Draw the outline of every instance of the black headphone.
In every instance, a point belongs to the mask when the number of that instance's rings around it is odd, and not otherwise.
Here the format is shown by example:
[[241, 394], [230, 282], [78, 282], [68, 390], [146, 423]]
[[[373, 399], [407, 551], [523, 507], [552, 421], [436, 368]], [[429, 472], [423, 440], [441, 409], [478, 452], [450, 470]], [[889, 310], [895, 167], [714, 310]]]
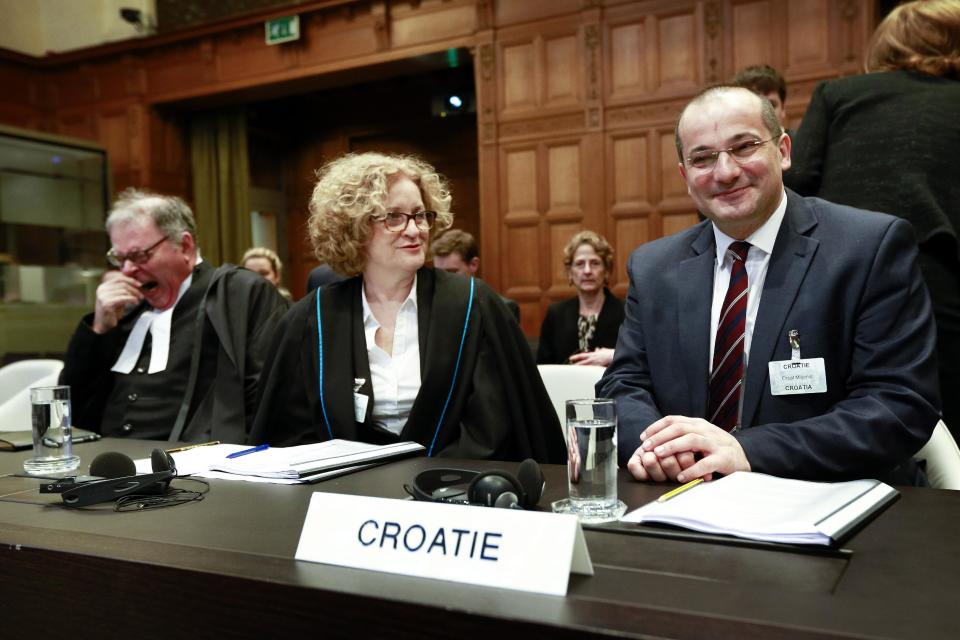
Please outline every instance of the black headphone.
[[[542, 497], [545, 486], [545, 478], [537, 462], [531, 459], [522, 461], [516, 476], [502, 470], [492, 470], [481, 472], [447, 468], [429, 469], [418, 474], [407, 489], [416, 500], [504, 508], [527, 509], [535, 507]], [[469, 485], [464, 489], [455, 487]]]
[[153, 473], [137, 475], [135, 463], [126, 455], [116, 452], [104, 452], [95, 457], [90, 466], [90, 475], [102, 477], [106, 479], [83, 482], [75, 482], [68, 480], [40, 486], [40, 493], [60, 493], [64, 504], [73, 507], [80, 507], [119, 499], [127, 495], [162, 494], [167, 491], [171, 480], [176, 476], [176, 468], [173, 458], [163, 449], [157, 448], [151, 452], [151, 462]]

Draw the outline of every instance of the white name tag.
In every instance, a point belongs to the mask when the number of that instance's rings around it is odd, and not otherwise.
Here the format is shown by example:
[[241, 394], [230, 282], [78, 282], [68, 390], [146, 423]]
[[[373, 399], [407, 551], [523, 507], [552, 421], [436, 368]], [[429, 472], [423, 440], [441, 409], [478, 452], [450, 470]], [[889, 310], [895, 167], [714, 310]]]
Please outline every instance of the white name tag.
[[317, 492], [312, 496], [295, 557], [300, 560], [421, 577], [562, 596], [566, 594], [570, 571], [593, 576], [593, 568], [579, 522], [574, 515], [379, 498]]
[[772, 395], [788, 395], [818, 393], [823, 393], [827, 391], [827, 387], [824, 358], [772, 361], [768, 363], [771, 392]]
[[369, 396], [361, 394], [355, 392], [353, 395], [354, 401], [355, 421], [362, 423], [365, 421]]

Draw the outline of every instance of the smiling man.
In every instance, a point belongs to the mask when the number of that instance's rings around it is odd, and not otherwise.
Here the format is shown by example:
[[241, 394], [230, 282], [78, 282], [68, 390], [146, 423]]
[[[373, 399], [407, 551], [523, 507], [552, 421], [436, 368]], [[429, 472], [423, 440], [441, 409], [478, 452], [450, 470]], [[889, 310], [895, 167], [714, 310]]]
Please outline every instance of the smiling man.
[[194, 441], [212, 439], [243, 444], [255, 411], [255, 392], [262, 362], [262, 351], [286, 306], [275, 287], [257, 274], [228, 264], [216, 269], [199, 257], [193, 214], [181, 199], [128, 189], [112, 207], [105, 226], [112, 245], [106, 259], [119, 270], [108, 272], [97, 290], [95, 311], [82, 320], [70, 342], [60, 382], [71, 385], [75, 424], [111, 436]]
[[683, 110], [676, 129], [679, 169], [694, 203], [707, 220], [686, 231], [645, 244], [633, 252], [628, 261], [629, 291], [614, 360], [597, 386], [598, 395], [618, 400], [620, 462], [639, 480], [680, 481], [750, 470], [781, 476], [821, 480], [878, 477], [897, 483], [923, 482], [912, 456], [929, 438], [937, 421], [939, 403], [934, 355], [935, 334], [929, 299], [917, 267], [917, 250], [911, 225], [891, 216], [840, 206], [815, 198], [802, 198], [783, 188], [782, 172], [790, 167], [791, 138], [783, 132], [770, 103], [743, 88], [719, 85], [696, 96]]

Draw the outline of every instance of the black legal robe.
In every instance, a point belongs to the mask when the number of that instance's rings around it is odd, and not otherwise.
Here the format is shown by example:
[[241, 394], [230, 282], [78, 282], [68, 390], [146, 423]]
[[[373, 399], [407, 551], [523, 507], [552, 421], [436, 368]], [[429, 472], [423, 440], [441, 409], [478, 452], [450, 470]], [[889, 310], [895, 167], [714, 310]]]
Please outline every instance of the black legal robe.
[[[322, 401], [319, 376], [320, 335], [318, 331], [316, 290], [295, 305], [278, 326], [261, 381], [260, 405], [251, 435], [251, 442], [287, 446], [338, 438], [376, 443], [408, 439], [423, 444], [433, 456], [519, 461], [529, 457], [541, 462], [563, 463], [566, 455], [561, 428], [523, 335], [499, 296], [481, 281], [474, 279], [473, 302], [470, 306], [470, 279], [424, 266], [417, 275], [419, 345], [421, 361], [421, 388], [400, 438], [372, 424], [373, 395], [363, 324], [360, 276], [319, 289], [322, 324], [323, 358]], [[354, 380], [363, 378], [359, 392], [370, 397], [363, 421], [354, 420]], [[460, 347], [468, 306], [471, 311], [461, 354]]]
[[[136, 368], [129, 374], [117, 374], [110, 370], [123, 348], [132, 328], [147, 304], [141, 304], [123, 318], [116, 328], [100, 336], [92, 330], [92, 313], [82, 319], [69, 344], [60, 382], [71, 386], [75, 425], [110, 436], [161, 439], [169, 438], [182, 405], [187, 402], [184, 428], [178, 439], [189, 441], [217, 440], [244, 444], [256, 410], [256, 392], [265, 349], [287, 304], [271, 283], [254, 273], [228, 264], [216, 269], [204, 261], [195, 267], [192, 284], [176, 306], [172, 320], [170, 354], [166, 371], [150, 374], [145, 373], [149, 357], [146, 343]], [[197, 335], [196, 314], [203, 312], [201, 347], [192, 384], [190, 371]]]

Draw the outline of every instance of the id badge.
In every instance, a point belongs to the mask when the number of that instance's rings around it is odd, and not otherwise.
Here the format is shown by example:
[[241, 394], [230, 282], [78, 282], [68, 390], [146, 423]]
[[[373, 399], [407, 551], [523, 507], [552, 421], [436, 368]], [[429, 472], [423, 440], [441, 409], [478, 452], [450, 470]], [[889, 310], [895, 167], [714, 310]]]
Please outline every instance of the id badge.
[[773, 396], [818, 393], [827, 392], [827, 387], [824, 358], [813, 358], [809, 359], [774, 361], [768, 363], [771, 392]]
[[824, 358], [801, 359], [800, 354], [800, 332], [794, 329], [788, 332], [788, 339], [792, 356], [791, 360], [773, 361], [768, 363], [771, 392], [773, 396], [819, 393], [826, 393], [827, 387]]
[[361, 423], [365, 421], [368, 403], [369, 401], [369, 396], [355, 392], [353, 393], [354, 406], [355, 421]]

